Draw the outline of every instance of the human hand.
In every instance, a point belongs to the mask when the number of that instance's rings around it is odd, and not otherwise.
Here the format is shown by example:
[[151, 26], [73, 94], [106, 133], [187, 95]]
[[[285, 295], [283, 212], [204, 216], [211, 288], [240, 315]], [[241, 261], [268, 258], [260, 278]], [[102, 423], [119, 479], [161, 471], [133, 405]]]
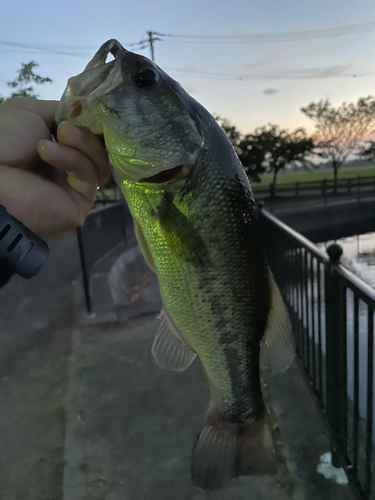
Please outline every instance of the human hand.
[[105, 149], [99, 138], [83, 128], [78, 128], [66, 122], [62, 122], [57, 129], [57, 142], [52, 141], [50, 129], [54, 120], [54, 115], [58, 105], [58, 101], [44, 101], [28, 98], [16, 98], [0, 104], [0, 204], [4, 205], [8, 212], [43, 239], [68, 231], [82, 225], [92, 206], [97, 188], [105, 183], [110, 173], [110, 167]]

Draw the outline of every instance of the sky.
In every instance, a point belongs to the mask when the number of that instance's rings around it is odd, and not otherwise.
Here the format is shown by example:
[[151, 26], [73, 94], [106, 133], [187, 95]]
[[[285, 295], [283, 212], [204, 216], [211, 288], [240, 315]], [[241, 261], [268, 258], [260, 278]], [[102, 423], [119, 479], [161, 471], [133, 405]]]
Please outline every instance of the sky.
[[[130, 46], [144, 39], [149, 29], [167, 35], [187, 35], [192, 38], [164, 37], [155, 43], [155, 62], [213, 114], [226, 118], [244, 133], [251, 133], [256, 127], [272, 123], [290, 129], [303, 126], [311, 133], [313, 129], [312, 124], [300, 111], [301, 107], [321, 99], [329, 99], [335, 105], [356, 100], [360, 97], [375, 94], [375, 0], [316, 0], [312, 3], [305, 0], [242, 0], [221, 2], [217, 0], [191, 0], [184, 2], [173, 0], [148, 0], [138, 1], [114, 0], [110, 2], [69, 0], [63, 2], [15, 0], [2, 5], [2, 25], [0, 33], [0, 57], [1, 63], [0, 94], [7, 96], [11, 92], [6, 82], [13, 79], [22, 64], [35, 60], [39, 65], [36, 71], [43, 76], [49, 76], [54, 82], [39, 87], [38, 92], [43, 99], [59, 99], [70, 77], [80, 73], [102, 43], [111, 38], [117, 38], [126, 48], [150, 57], [149, 47], [139, 50]], [[233, 38], [224, 38], [225, 43], [214, 43], [218, 37], [229, 37], [242, 36], [241, 43], [232, 43]], [[23, 48], [37, 45], [44, 50]], [[206, 36], [202, 41], [193, 36]], [[327, 33], [335, 36], [323, 37]], [[244, 39], [253, 43], [243, 43]]]

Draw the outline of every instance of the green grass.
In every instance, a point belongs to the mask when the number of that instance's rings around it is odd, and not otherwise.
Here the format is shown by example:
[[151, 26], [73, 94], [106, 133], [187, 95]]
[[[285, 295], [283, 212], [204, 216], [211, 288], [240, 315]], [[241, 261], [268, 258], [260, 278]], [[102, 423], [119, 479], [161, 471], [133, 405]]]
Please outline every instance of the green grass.
[[[309, 171], [303, 170], [295, 172], [279, 172], [277, 176], [276, 187], [278, 186], [282, 187], [283, 184], [299, 182], [318, 181], [325, 179], [333, 179], [333, 169], [315, 169], [317, 170]], [[340, 178], [352, 178], [360, 176], [375, 176], [375, 168], [374, 164], [369, 166], [365, 164], [363, 166], [349, 167], [343, 167], [339, 169], [338, 176]], [[250, 182], [254, 192], [269, 190], [269, 185], [273, 179], [273, 173], [261, 174], [261, 183]]]

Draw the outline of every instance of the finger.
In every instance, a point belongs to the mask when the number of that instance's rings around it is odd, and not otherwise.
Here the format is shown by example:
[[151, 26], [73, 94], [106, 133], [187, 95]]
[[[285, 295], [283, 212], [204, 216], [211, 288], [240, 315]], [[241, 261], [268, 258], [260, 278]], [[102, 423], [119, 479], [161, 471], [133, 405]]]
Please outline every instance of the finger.
[[59, 143], [67, 145], [80, 151], [94, 163], [97, 169], [98, 179], [98, 185], [101, 186], [106, 182], [110, 173], [110, 166], [106, 150], [99, 138], [86, 129], [76, 127], [66, 122], [61, 122], [58, 127], [57, 132], [57, 138]]
[[51, 134], [49, 128], [49, 124], [53, 119], [55, 104], [51, 100], [52, 106], [45, 106], [46, 102], [29, 99], [17, 98], [6, 102], [0, 105], [0, 137], [1, 141], [0, 154], [0, 163], [2, 164], [24, 169], [32, 169], [38, 159], [36, 153], [37, 144], [40, 139], [51, 139]]
[[98, 180], [97, 169], [92, 161], [80, 151], [62, 144], [45, 140], [38, 142], [38, 152], [43, 161], [57, 168], [65, 171], [67, 175], [66, 181], [69, 186], [82, 195], [91, 204], [95, 196], [98, 185]]
[[7, 101], [3, 104], [3, 106], [23, 109], [31, 112], [37, 115], [43, 119], [49, 128], [53, 125], [55, 113], [59, 104], [59, 101], [45, 100], [40, 100], [32, 98], [15, 98]]

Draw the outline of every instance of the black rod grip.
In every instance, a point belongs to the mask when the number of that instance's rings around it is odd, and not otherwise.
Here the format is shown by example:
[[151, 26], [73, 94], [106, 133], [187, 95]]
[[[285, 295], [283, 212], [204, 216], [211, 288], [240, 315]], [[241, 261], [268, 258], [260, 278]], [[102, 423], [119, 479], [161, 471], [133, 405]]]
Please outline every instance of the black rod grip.
[[31, 278], [37, 274], [49, 255], [49, 248], [46, 242], [40, 238], [6, 211], [4, 206], [0, 205], [0, 261], [8, 263], [9, 268], [13, 268], [15, 272], [24, 278]]

